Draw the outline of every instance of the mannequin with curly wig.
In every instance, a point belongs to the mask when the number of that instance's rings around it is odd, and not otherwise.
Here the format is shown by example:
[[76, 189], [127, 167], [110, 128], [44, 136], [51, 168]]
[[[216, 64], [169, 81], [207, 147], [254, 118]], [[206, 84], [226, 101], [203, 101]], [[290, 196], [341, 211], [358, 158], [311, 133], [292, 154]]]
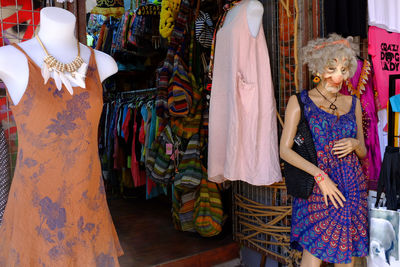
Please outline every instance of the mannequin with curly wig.
[[291, 96], [286, 108], [285, 122], [281, 137], [280, 150], [281, 158], [296, 167], [312, 175], [316, 182], [312, 193], [308, 199], [293, 199], [291, 242], [292, 247], [303, 251], [301, 267], [309, 267], [320, 266], [321, 261], [335, 263], [335, 266], [353, 266], [353, 257], [361, 257], [366, 255], [368, 250], [367, 188], [365, 179], [358, 159], [366, 156], [362, 124], [362, 112], [360, 102], [356, 97], [343, 95], [339, 93], [344, 81], [353, 75], [357, 67], [355, 45], [352, 41], [352, 37], [345, 39], [335, 33], [326, 38], [320, 38], [309, 42], [301, 51], [303, 61], [315, 77], [314, 81], [315, 85], [312, 89], [301, 92], [300, 97], [304, 105], [304, 115], [309, 124], [317, 154], [318, 164], [314, 165], [296, 153], [292, 148], [300, 119], [301, 113], [300, 107], [296, 95]]

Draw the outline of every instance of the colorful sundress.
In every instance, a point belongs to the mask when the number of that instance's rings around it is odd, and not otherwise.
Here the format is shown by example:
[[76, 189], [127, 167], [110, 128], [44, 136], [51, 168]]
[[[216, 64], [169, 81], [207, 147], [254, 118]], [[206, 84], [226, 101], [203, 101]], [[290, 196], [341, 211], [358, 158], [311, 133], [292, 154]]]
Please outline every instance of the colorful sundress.
[[336, 209], [330, 201], [328, 207], [325, 205], [323, 196], [318, 185], [315, 185], [311, 196], [307, 199], [294, 198], [293, 203], [291, 238], [292, 247], [300, 250], [305, 249], [318, 258], [330, 263], [350, 263], [352, 258], [366, 256], [368, 251], [368, 221], [367, 198], [367, 185], [360, 162], [354, 151], [345, 157], [340, 159], [331, 152], [335, 142], [343, 138], [356, 138], [357, 128], [355, 112], [357, 98], [353, 97], [352, 104], [350, 111], [339, 118], [317, 107], [309, 97], [307, 91], [303, 91], [300, 96], [304, 104], [304, 112], [309, 124], [317, 154], [319, 168], [326, 172], [336, 184], [346, 199], [344, 206]]

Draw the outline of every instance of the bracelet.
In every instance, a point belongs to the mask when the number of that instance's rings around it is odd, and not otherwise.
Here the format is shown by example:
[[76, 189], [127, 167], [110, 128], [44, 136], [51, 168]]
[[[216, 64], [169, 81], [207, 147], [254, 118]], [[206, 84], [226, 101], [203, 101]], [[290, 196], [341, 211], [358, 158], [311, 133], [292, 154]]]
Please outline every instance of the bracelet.
[[314, 178], [317, 183], [318, 184], [323, 181], [324, 181], [324, 177], [323, 173], [319, 173], [315, 176], [314, 177]]

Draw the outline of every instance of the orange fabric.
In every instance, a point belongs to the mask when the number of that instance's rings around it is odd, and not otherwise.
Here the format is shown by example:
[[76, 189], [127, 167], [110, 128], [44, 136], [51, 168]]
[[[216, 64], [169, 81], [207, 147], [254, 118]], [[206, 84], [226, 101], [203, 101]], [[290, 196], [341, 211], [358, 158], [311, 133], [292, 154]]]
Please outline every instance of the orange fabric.
[[8, 202], [0, 230], [0, 266], [42, 266], [93, 266], [112, 267], [119, 266], [117, 257], [123, 254], [107, 205], [98, 153], [97, 137], [99, 120], [102, 109], [102, 88], [98, 73], [93, 51], [92, 49], [86, 80], [86, 89], [74, 87], [74, 95], [70, 95], [64, 86], [59, 92], [52, 78], [45, 86], [40, 69], [19, 46], [13, 45], [27, 56], [29, 68], [29, 80], [27, 88], [18, 105], [11, 107], [17, 124], [19, 145], [16, 167]]

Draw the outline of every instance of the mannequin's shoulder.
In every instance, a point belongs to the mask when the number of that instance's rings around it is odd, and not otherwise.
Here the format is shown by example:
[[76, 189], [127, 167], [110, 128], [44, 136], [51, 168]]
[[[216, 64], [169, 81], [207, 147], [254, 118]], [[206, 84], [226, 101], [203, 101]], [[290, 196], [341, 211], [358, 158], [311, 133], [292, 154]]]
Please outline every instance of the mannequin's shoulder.
[[118, 67], [116, 62], [113, 57], [101, 51], [97, 50], [94, 49], [94, 54], [98, 71], [100, 78], [101, 81], [103, 81], [110, 76], [118, 72]]
[[3, 81], [7, 81], [11, 80], [20, 79], [28, 74], [28, 60], [24, 53], [19, 50], [15, 47], [11, 45], [0, 47], [0, 77]]
[[264, 11], [264, 9], [263, 5], [260, 1], [256, 0], [250, 0], [248, 4], [247, 9], [248, 12], [252, 12], [255, 16], [256, 15], [262, 16]]
[[247, 5], [247, 17], [249, 28], [253, 37], [257, 37], [261, 24], [264, 11], [264, 9], [263, 5], [260, 1], [256, 0], [250, 0]]
[[0, 69], [6, 69], [10, 67], [20, 65], [27, 64], [27, 59], [23, 53], [13, 46], [12, 45], [8, 45], [6, 46], [0, 47]]
[[96, 62], [101, 63], [110, 64], [114, 64], [116, 65], [114, 58], [107, 54], [101, 51], [94, 49], [95, 59], [96, 57]]

